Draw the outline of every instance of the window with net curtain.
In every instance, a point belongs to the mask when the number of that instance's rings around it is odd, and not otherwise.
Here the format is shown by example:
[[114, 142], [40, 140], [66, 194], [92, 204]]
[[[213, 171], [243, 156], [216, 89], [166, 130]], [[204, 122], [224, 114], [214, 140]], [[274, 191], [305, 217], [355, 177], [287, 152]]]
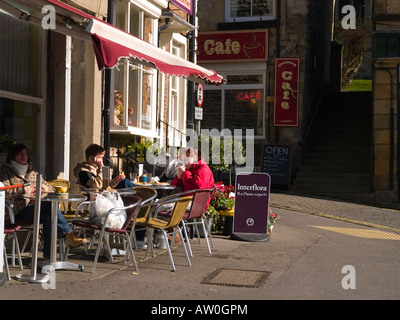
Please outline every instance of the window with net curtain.
[[[115, 74], [115, 92], [114, 111], [113, 126], [126, 126], [148, 130], [155, 128], [154, 115], [155, 91], [153, 84], [156, 76], [156, 72], [153, 68], [145, 66], [139, 63], [124, 59], [119, 65]], [[116, 23], [117, 27], [149, 43], [153, 43], [154, 35], [154, 19], [148, 15], [142, 10], [130, 3], [124, 2], [117, 2], [117, 16]], [[125, 14], [128, 9], [129, 13], [129, 24], [127, 23]]]
[[226, 21], [229, 22], [239, 21], [266, 20], [270, 20], [275, 19], [275, 12], [276, 0], [225, 0], [226, 8]]

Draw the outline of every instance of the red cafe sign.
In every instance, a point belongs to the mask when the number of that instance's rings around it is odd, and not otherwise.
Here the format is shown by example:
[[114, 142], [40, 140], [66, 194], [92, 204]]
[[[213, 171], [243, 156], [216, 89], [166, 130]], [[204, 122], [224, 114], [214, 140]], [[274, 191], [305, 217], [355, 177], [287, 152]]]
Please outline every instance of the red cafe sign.
[[197, 62], [235, 62], [244, 61], [248, 62], [253, 61], [268, 61], [268, 30], [250, 30], [252, 31], [211, 32], [199, 33], [197, 40], [198, 44], [198, 51]]
[[299, 69], [300, 59], [296, 58], [276, 58], [275, 63], [275, 83], [274, 126], [298, 126], [298, 114], [299, 92]]
[[238, 93], [237, 98], [240, 101], [258, 101], [262, 99], [262, 91], [258, 90], [259, 91], [242, 91]]

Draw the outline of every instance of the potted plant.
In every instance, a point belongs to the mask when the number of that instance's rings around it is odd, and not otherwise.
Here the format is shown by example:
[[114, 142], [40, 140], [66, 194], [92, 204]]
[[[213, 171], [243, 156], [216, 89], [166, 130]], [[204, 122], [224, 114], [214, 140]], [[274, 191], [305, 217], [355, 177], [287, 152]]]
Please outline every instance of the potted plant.
[[231, 185], [225, 186], [221, 181], [214, 183], [215, 190], [210, 202], [209, 206], [205, 214], [210, 218], [207, 219], [212, 219], [213, 223], [213, 231], [217, 232], [220, 231], [224, 231], [225, 234], [229, 228], [227, 225], [231, 220], [233, 215], [234, 199], [234, 187]]
[[268, 234], [271, 238], [272, 230], [277, 221], [277, 215], [273, 213], [272, 212], [270, 208], [268, 210]]
[[1, 134], [0, 137], [0, 163], [4, 163], [6, 160], [7, 155], [10, 149], [15, 143], [15, 141], [11, 139], [11, 138], [9, 135], [5, 134]]

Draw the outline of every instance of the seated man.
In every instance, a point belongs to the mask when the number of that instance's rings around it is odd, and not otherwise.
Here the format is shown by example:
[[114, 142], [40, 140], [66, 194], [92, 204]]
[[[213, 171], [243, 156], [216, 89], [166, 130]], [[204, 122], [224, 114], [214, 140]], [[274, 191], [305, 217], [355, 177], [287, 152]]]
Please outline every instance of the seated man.
[[[93, 188], [99, 190], [101, 190], [103, 186], [103, 179], [102, 172], [103, 162], [103, 158], [105, 154], [105, 150], [102, 146], [95, 144], [91, 144], [86, 148], [85, 152], [86, 158], [86, 162], [78, 163], [74, 169], [74, 174], [78, 179], [78, 183], [88, 188]], [[120, 174], [113, 179], [109, 181], [109, 187], [117, 189], [134, 187], [134, 184], [126, 178], [124, 174]], [[139, 249], [144, 249], [148, 246], [144, 243], [145, 230], [136, 232], [136, 244]]]
[[[78, 183], [88, 188], [93, 188], [98, 190], [102, 189], [103, 183], [102, 169], [104, 165], [103, 162], [103, 158], [105, 154], [105, 149], [101, 146], [96, 144], [92, 144], [87, 147], [85, 151], [86, 161], [81, 163], [78, 163], [74, 169], [74, 174], [78, 179]], [[109, 181], [109, 186], [116, 189], [132, 187], [135, 185], [126, 178], [124, 174], [120, 174], [113, 179]]]

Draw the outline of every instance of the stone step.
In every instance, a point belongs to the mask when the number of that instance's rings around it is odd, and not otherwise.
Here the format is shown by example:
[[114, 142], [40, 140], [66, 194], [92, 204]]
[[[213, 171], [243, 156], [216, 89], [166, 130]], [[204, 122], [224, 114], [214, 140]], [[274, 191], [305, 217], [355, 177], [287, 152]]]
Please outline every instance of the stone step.
[[313, 183], [315, 183], [315, 181], [322, 181], [320, 180], [327, 181], [353, 181], [357, 180], [365, 182], [370, 181], [371, 177], [371, 173], [344, 173], [340, 175], [339, 175], [335, 173], [311, 173], [297, 172], [295, 181], [302, 181], [309, 180]]
[[316, 166], [338, 166], [342, 167], [349, 166], [357, 166], [362, 165], [369, 166], [370, 162], [370, 159], [361, 157], [355, 158], [343, 158], [339, 159], [331, 158], [327, 158], [323, 159], [319, 158], [311, 158], [307, 157], [303, 162], [303, 165]]
[[292, 185], [291, 190], [294, 191], [298, 192], [318, 194], [337, 193], [370, 193], [371, 191], [371, 187], [369, 186], [351, 186], [341, 185], [343, 186], [324, 184], [325, 185], [318, 184], [314, 184], [316, 185]]
[[332, 165], [319, 165], [321, 166], [313, 165], [303, 165], [299, 168], [299, 172], [310, 173], [316, 172], [321, 173], [342, 173], [340, 174], [347, 173], [369, 173], [370, 171], [370, 166], [366, 164], [358, 165], [351, 165], [349, 164], [344, 166]]
[[305, 157], [303, 158], [308, 159], [319, 159], [323, 161], [323, 160], [328, 159], [357, 159], [361, 158], [365, 159], [369, 159], [371, 154], [371, 149], [369, 148], [362, 148], [364, 149], [359, 148], [359, 150], [354, 150], [350, 148], [345, 152], [344, 153], [342, 149], [337, 151], [330, 151], [330, 149], [326, 149], [326, 151], [318, 150], [316, 149], [313, 151], [308, 150], [304, 152]]

